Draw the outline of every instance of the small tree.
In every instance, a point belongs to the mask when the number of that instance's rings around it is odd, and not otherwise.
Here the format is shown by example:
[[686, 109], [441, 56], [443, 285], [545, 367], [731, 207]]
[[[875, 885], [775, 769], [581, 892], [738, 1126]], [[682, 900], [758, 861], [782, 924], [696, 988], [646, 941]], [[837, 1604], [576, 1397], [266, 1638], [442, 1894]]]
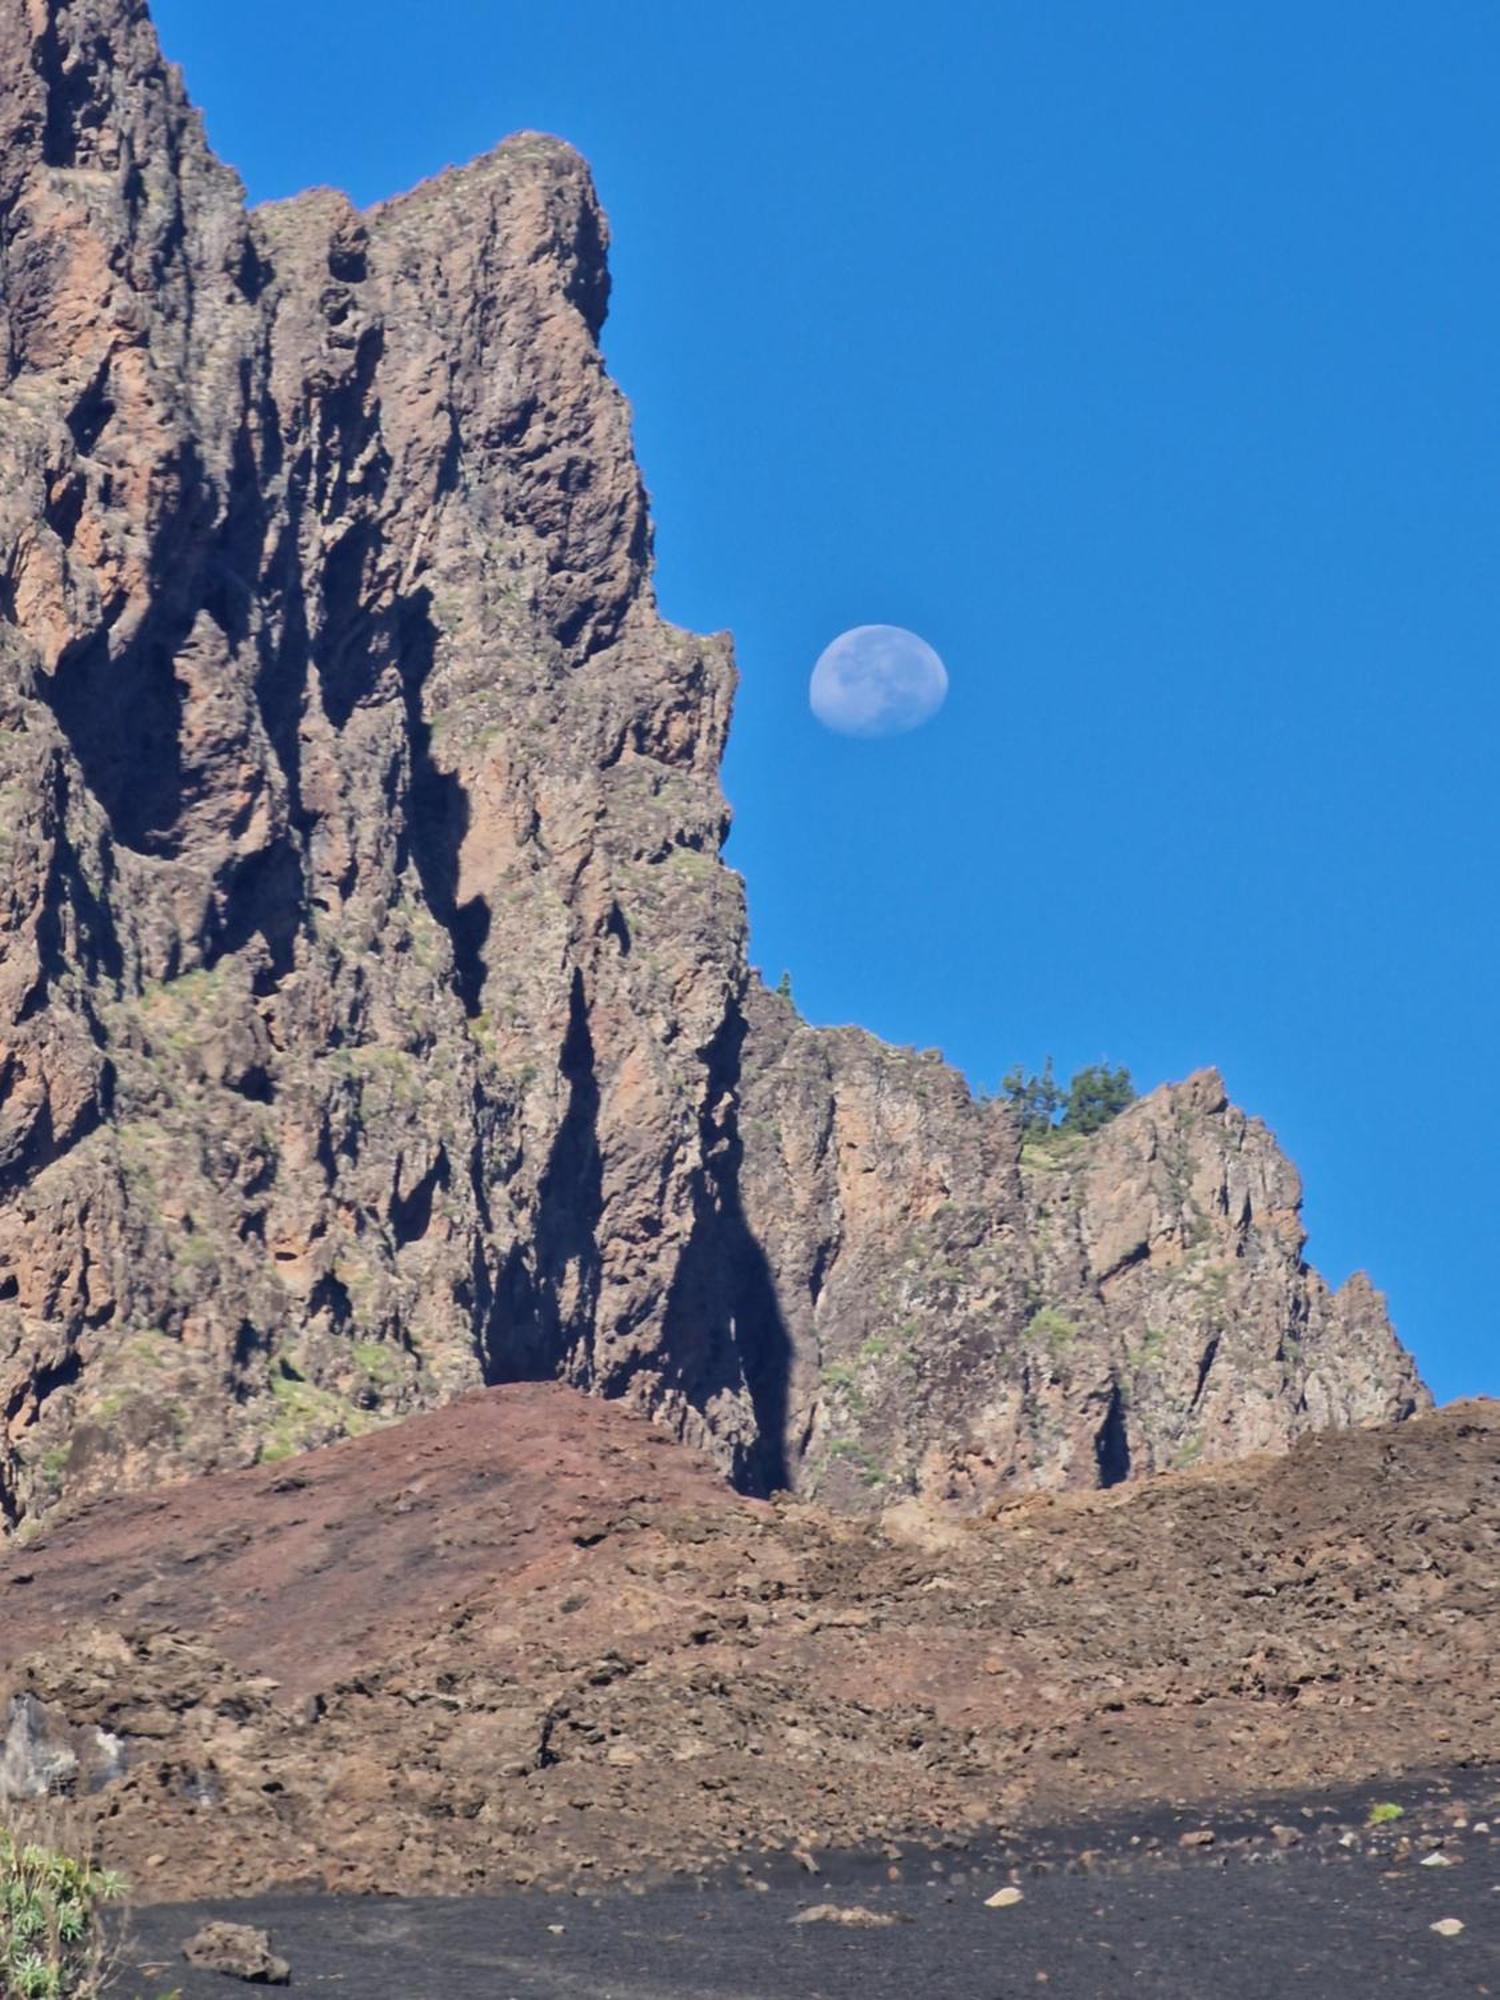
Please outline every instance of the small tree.
[[1001, 1079], [1000, 1094], [1014, 1109], [1024, 1138], [1039, 1138], [1054, 1130], [1084, 1136], [1094, 1133], [1134, 1101], [1136, 1095], [1128, 1069], [1100, 1063], [1076, 1072], [1065, 1092], [1056, 1080], [1052, 1058], [1048, 1056], [1040, 1074], [1031, 1074], [1018, 1064]]
[[1098, 1131], [1134, 1101], [1136, 1094], [1127, 1068], [1099, 1064], [1082, 1068], [1071, 1078], [1061, 1124], [1064, 1131], [1085, 1135]]
[[1030, 1074], [1018, 1064], [1002, 1078], [1001, 1093], [1016, 1111], [1023, 1137], [1051, 1130], [1065, 1097], [1055, 1077], [1053, 1059], [1049, 1054], [1039, 1075]]
[[7, 2000], [93, 2000], [106, 1986], [109, 1954], [104, 1925], [104, 1907], [121, 1899], [125, 1890], [121, 1877], [68, 1850], [54, 1828], [26, 1828], [14, 1817], [0, 1831], [0, 1977]]

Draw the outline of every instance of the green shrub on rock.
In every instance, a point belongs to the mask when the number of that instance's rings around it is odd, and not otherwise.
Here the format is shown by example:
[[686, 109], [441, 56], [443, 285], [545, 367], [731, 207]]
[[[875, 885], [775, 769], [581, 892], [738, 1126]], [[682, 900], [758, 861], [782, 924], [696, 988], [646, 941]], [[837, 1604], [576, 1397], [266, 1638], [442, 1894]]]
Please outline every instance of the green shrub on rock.
[[106, 1907], [122, 1898], [125, 1886], [118, 1875], [64, 1849], [53, 1835], [30, 1836], [24, 1826], [14, 1823], [0, 1828], [0, 1975], [7, 2000], [90, 2000], [104, 1991], [108, 1954], [103, 1918]]

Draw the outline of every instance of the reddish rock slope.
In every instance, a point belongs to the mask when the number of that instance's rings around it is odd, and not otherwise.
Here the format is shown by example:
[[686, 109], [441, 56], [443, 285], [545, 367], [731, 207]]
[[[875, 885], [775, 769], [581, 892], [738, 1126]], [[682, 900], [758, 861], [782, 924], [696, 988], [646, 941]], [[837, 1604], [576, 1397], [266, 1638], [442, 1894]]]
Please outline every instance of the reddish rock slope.
[[698, 1861], [750, 1842], [820, 1848], [1179, 1797], [1210, 1801], [1500, 1759], [1493, 1675], [1500, 1534], [1500, 1407], [1463, 1405], [1397, 1428], [1306, 1440], [1288, 1456], [1193, 1471], [1099, 1495], [1034, 1496], [963, 1524], [914, 1502], [862, 1523], [803, 1502], [757, 1503], [727, 1493], [707, 1462], [659, 1438], [640, 1415], [548, 1385], [491, 1391], [377, 1436], [100, 1508], [0, 1562], [0, 1659], [11, 1704], [0, 1789], [43, 1776], [83, 1793], [110, 1850], [157, 1894], [221, 1893], [291, 1879], [423, 1893], [485, 1882], [588, 1879]]

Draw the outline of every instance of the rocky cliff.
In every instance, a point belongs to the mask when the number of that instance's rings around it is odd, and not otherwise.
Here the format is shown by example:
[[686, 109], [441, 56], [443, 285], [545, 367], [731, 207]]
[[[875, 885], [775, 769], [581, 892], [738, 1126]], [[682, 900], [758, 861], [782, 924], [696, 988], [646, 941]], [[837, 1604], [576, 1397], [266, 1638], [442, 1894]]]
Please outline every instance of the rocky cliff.
[[1425, 1394], [1363, 1279], [1332, 1295], [1302, 1261], [1297, 1179], [1265, 1129], [1232, 1109], [1212, 1074], [1154, 1093], [1093, 1141], [1026, 1148], [1004, 1108], [976, 1102], [940, 1061], [805, 1026], [747, 970], [742, 886], [719, 858], [728, 819], [717, 776], [735, 678], [728, 644], [671, 628], [653, 603], [649, 520], [623, 402], [601, 367], [607, 231], [585, 167], [564, 144], [531, 134], [368, 214], [326, 190], [247, 213], [237, 178], [214, 159], [139, 0], [0, 0], [0, 1397], [0, 1502], [11, 1525], [69, 1498], [302, 1448], [495, 1382], [552, 1375], [642, 1404], [753, 1490], [802, 1484], [851, 1501], [911, 1488], [969, 1503], [1006, 1484], [1083, 1484], [1410, 1412]]

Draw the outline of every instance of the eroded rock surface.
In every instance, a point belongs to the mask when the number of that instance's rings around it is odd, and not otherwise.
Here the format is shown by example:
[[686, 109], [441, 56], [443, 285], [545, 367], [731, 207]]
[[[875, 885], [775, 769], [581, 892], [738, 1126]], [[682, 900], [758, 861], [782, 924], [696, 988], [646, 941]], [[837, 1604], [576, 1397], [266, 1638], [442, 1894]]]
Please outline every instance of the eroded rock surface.
[[1428, 1398], [1390, 1329], [1382, 1300], [1361, 1273], [1334, 1293], [1304, 1261], [1300, 1179], [1264, 1125], [1231, 1106], [1216, 1071], [1151, 1092], [1090, 1140], [1056, 1133], [1020, 1147], [1005, 1107], [976, 1101], [936, 1055], [891, 1049], [858, 1030], [809, 1030], [776, 995], [751, 999], [754, 1058], [744, 1084], [746, 1210], [775, 1270], [795, 1359], [791, 1419], [803, 1483], [848, 1505], [906, 1488], [969, 1507], [1014, 1488], [1119, 1484], [1132, 1475], [1281, 1447], [1311, 1429], [1398, 1420]]
[[1023, 1155], [1014, 1126], [933, 1059], [806, 1028], [747, 971], [742, 886], [719, 858], [727, 820], [718, 774], [734, 681], [729, 646], [666, 625], [652, 599], [650, 528], [625, 410], [596, 344], [608, 297], [604, 223], [585, 165], [562, 143], [531, 134], [364, 215], [326, 190], [247, 213], [236, 177], [214, 159], [139, 0], [0, 0], [0, 1397], [0, 1502], [11, 1525], [98, 1492], [294, 1451], [507, 1379], [552, 1375], [641, 1404], [752, 1490], [813, 1484], [863, 1505], [910, 1487], [972, 1505], [1008, 1483], [1083, 1484], [1410, 1412], [1424, 1393], [1363, 1280], [1332, 1297], [1302, 1263], [1295, 1177], [1264, 1130], [1228, 1107], [1214, 1077], [1157, 1094], [1077, 1154]]

